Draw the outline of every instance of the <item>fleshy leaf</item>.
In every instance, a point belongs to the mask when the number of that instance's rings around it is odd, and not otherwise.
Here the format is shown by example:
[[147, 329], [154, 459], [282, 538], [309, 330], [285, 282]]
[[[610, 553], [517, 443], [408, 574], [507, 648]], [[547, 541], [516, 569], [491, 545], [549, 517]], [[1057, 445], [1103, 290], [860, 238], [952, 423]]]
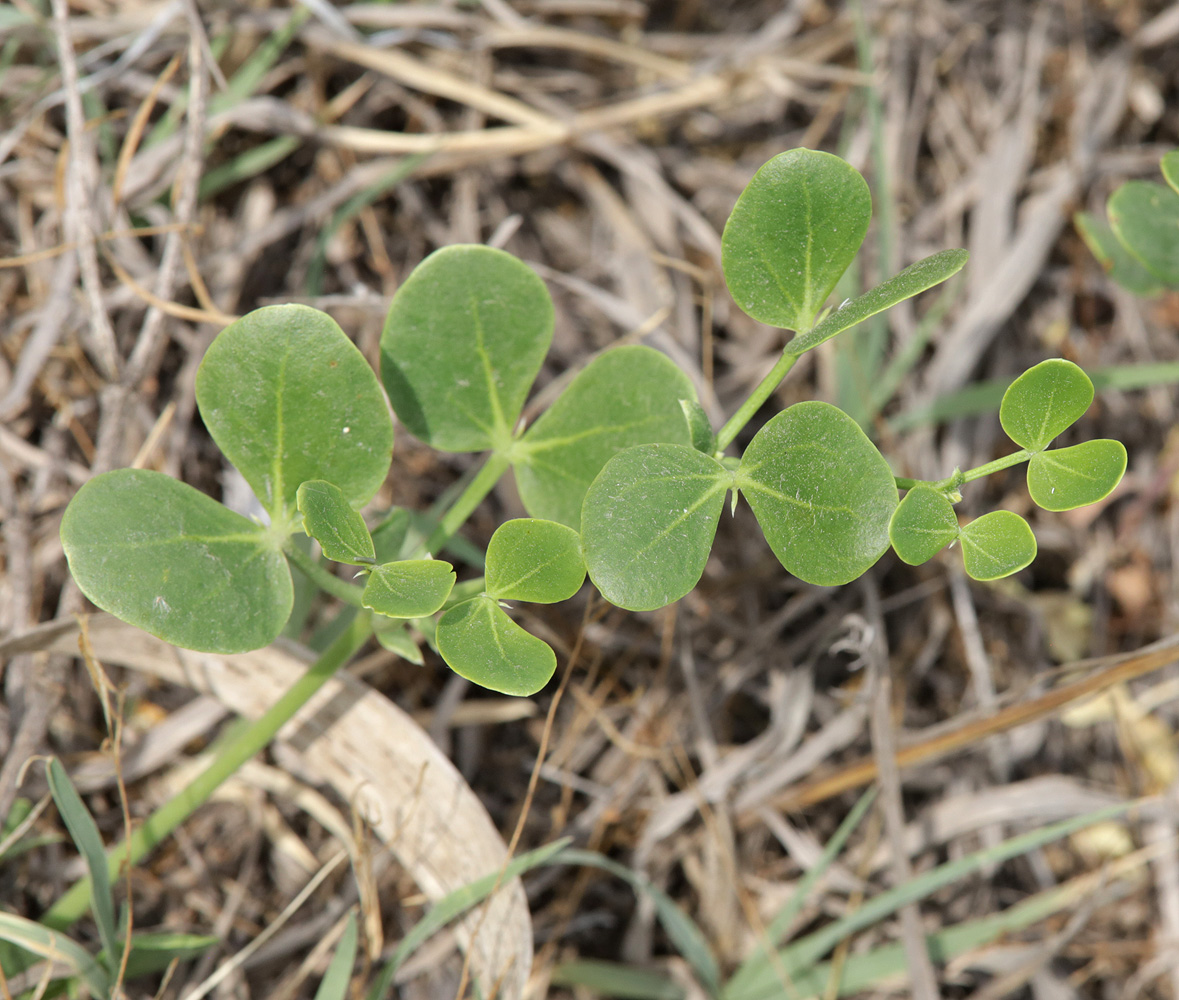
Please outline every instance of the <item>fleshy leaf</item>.
[[1163, 156], [1160, 163], [1160, 168], [1166, 182], [1176, 193], [1179, 193], [1179, 150], [1172, 150]]
[[874, 288], [837, 308], [809, 331], [791, 340], [786, 349], [787, 353], [798, 356], [865, 320], [948, 279], [965, 265], [969, 255], [965, 249], [946, 249], [916, 262]]
[[459, 604], [447, 611], [438, 622], [436, 634], [437, 648], [444, 660], [456, 673], [481, 686], [507, 695], [526, 696], [534, 694], [543, 688], [556, 672], [556, 656], [546, 643], [530, 634], [510, 619], [494, 598], [480, 596]]
[[379, 614], [372, 617], [372, 627], [375, 636], [382, 647], [400, 656], [407, 661], [419, 666], [424, 664], [424, 659], [416, 641], [410, 633], [407, 622], [403, 620], [390, 618], [384, 615]]
[[119, 618], [177, 646], [212, 653], [240, 652], [265, 647], [280, 633], [294, 603], [291, 577], [279, 543], [271, 533], [182, 482], [154, 471], [122, 469], [97, 476], [82, 487], [67, 507], [61, 526], [61, 537], [72, 575], [84, 593], [94, 604]]
[[1037, 550], [1036, 540], [1028, 523], [1020, 516], [1010, 511], [1000, 510], [983, 515], [961, 528], [960, 535], [964, 565], [969, 576], [980, 581], [996, 580], [1010, 575], [1026, 567], [1034, 560]]
[[1066, 511], [1098, 502], [1110, 494], [1122, 479], [1127, 465], [1127, 454], [1124, 445], [1116, 440], [1098, 439], [1072, 446], [1038, 453], [1029, 462], [1027, 473], [1028, 489], [1032, 499], [1042, 508], [1053, 511]]
[[601, 594], [613, 604], [634, 611], [658, 609], [683, 597], [700, 579], [709, 555], [726, 494], [734, 478], [718, 461], [684, 444], [649, 444], [626, 449], [610, 459], [587, 491], [582, 518], [582, 544], [589, 575]]
[[434, 614], [443, 606], [455, 583], [456, 576], [451, 565], [445, 561], [429, 559], [414, 559], [386, 563], [375, 567], [369, 577], [362, 595], [362, 604], [380, 614], [395, 618], [416, 618]]
[[918, 486], [908, 491], [893, 514], [889, 527], [889, 536], [894, 549], [902, 560], [911, 565], [919, 565], [929, 560], [939, 551], [958, 537], [959, 525], [952, 503], [940, 492], [925, 486]]
[[302, 515], [305, 532], [319, 542], [325, 556], [332, 561], [357, 565], [369, 564], [375, 561], [375, 550], [372, 538], [360, 514], [349, 505], [341, 490], [333, 484], [323, 480], [312, 480], [301, 484], [297, 492], [297, 506]]
[[294, 517], [297, 489], [304, 481], [322, 479], [336, 484], [353, 507], [360, 507], [373, 496], [389, 471], [394, 431], [377, 378], [358, 349], [328, 315], [303, 305], [276, 305], [255, 310], [224, 329], [209, 348], [196, 374], [196, 397], [204, 423], [220, 448], [242, 474], [275, 521]]
[[772, 325], [798, 331], [809, 331], [821, 307], [863, 243], [871, 216], [871, 198], [865, 180], [850, 164], [831, 154], [798, 148], [778, 155], [764, 165], [741, 194], [723, 231], [722, 262], [726, 282], [736, 303], [753, 318]]
[[579, 529], [582, 505], [588, 487], [611, 456], [628, 447], [655, 442], [691, 443], [691, 432], [681, 402], [697, 400], [695, 390], [688, 376], [665, 355], [642, 345], [616, 347], [599, 356], [574, 378], [550, 408], [529, 429], [512, 449], [516, 477], [523, 504], [530, 514]]
[[422, 260], [394, 295], [381, 338], [381, 376], [397, 416], [415, 436], [441, 450], [456, 452], [507, 449], [524, 402], [551, 342], [554, 315], [552, 302], [544, 283], [532, 269], [505, 251], [477, 244], [444, 247]]
[[1079, 212], [1074, 215], [1074, 224], [1090, 251], [1112, 280], [1136, 295], [1148, 297], [1160, 294], [1166, 287], [1136, 258], [1122, 245], [1107, 222], [1087, 212]]
[[491, 537], [486, 554], [485, 585], [487, 594], [495, 599], [547, 603], [553, 603], [569, 599], [579, 590], [585, 578], [586, 572], [580, 549], [580, 537], [576, 531], [558, 522], [527, 518], [510, 520], [502, 524]]
[[1013, 441], [1029, 451], [1040, 451], [1084, 414], [1093, 400], [1094, 390], [1088, 377], [1077, 365], [1062, 359], [1049, 359], [1034, 366], [1015, 379], [1004, 394], [1000, 408], [1000, 421], [1004, 430]]
[[1117, 189], [1109, 199], [1107, 210], [1112, 229], [1123, 244], [1152, 274], [1169, 286], [1179, 286], [1179, 209], [1179, 193], [1169, 187], [1150, 181], [1129, 181]]
[[828, 586], [844, 584], [860, 576], [877, 561], [889, 545], [889, 523], [899, 501], [895, 481], [886, 461], [851, 417], [832, 405], [810, 400], [787, 408], [762, 427], [746, 450], [737, 474], [737, 482], [750, 504], [772, 550], [788, 571], [811, 584]]

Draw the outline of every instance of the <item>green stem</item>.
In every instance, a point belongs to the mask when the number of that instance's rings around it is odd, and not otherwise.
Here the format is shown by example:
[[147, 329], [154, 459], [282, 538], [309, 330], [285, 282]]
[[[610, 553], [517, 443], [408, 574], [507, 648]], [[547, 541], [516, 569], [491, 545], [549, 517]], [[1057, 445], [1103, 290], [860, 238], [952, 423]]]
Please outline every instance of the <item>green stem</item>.
[[716, 452], [718, 456], [722, 453], [765, 402], [797, 361], [797, 356], [784, 352], [779, 360], [750, 396], [718, 432], [716, 442]]
[[362, 607], [362, 598], [363, 588], [339, 578], [304, 551], [293, 544], [284, 547], [284, 552], [290, 562], [320, 588], [335, 597], [357, 607]]
[[927, 486], [939, 491], [955, 489], [962, 484], [982, 478], [988, 475], [1014, 466], [1028, 460], [1033, 453], [1026, 450], [1021, 450], [1012, 454], [975, 468], [963, 473], [957, 470], [950, 476], [938, 481], [909, 479], [901, 477], [893, 477], [897, 488], [908, 490], [920, 486]]
[[[131, 836], [108, 853], [108, 867], [114, 878], [124, 863], [136, 864], [206, 801], [220, 785], [267, 745], [278, 732], [363, 644], [371, 633], [368, 614], [360, 614], [348, 629], [287, 691], [267, 712], [220, 750], [208, 767], [185, 788], [153, 812]], [[64, 931], [85, 914], [90, 905], [92, 887], [88, 877], [75, 883], [41, 918], [41, 923], [52, 929]]]
[[511, 464], [507, 455], [501, 452], [492, 452], [478, 472], [443, 517], [425, 544], [425, 551], [436, 555], [465, 522], [488, 494]]

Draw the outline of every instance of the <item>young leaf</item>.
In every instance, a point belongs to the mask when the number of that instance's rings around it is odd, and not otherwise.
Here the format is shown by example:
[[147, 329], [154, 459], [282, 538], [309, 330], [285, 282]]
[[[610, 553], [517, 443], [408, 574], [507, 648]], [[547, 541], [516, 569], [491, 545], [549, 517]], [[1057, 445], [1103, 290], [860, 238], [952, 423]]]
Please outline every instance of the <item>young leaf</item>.
[[1051, 511], [1066, 511], [1098, 502], [1108, 496], [1121, 480], [1127, 465], [1126, 448], [1117, 440], [1099, 439], [1084, 442], [1074, 446], [1037, 453], [1028, 461], [1027, 480], [1030, 497], [1041, 507]]
[[965, 249], [947, 249], [916, 262], [874, 288], [836, 309], [809, 331], [792, 339], [785, 350], [789, 354], [798, 356], [842, 332], [906, 299], [910, 298], [948, 279], [964, 266], [969, 255]]
[[582, 516], [582, 544], [589, 575], [601, 594], [612, 603], [632, 611], [651, 610], [673, 603], [691, 590], [703, 573], [732, 476], [719, 462], [685, 444], [649, 444], [626, 449], [610, 459], [587, 491]]
[[424, 659], [416, 641], [410, 633], [405, 620], [394, 619], [379, 614], [372, 617], [372, 625], [375, 636], [382, 647], [400, 656], [407, 661], [419, 666], [424, 664]]
[[723, 231], [722, 262], [726, 282], [736, 303], [753, 318], [772, 325], [798, 331], [809, 331], [817, 314], [863, 242], [871, 216], [871, 198], [865, 180], [852, 166], [834, 155], [800, 148], [779, 154], [762, 167], [741, 194]]
[[1041, 451], [1056, 437], [1084, 414], [1093, 400], [1094, 391], [1091, 381], [1077, 365], [1062, 359], [1049, 359], [1034, 366], [1015, 379], [1005, 393], [1000, 406], [1000, 422], [1007, 435], [1023, 448], [1032, 451]]
[[396, 414], [414, 435], [442, 451], [507, 450], [525, 399], [551, 342], [554, 312], [548, 290], [534, 271], [509, 253], [482, 245], [458, 245], [439, 249], [420, 263], [394, 295], [381, 336], [381, 376]]
[[1176, 193], [1179, 193], [1179, 150], [1172, 150], [1163, 156], [1160, 163], [1160, 168], [1166, 182]]
[[696, 392], [688, 376], [664, 354], [639, 344], [615, 348], [600, 355], [574, 378], [550, 408], [529, 429], [511, 450], [516, 478], [523, 504], [530, 514], [580, 529], [581, 506], [590, 484], [613, 454], [633, 445], [661, 442], [690, 444], [693, 440], [682, 402], [696, 403]]
[[787, 408], [762, 427], [746, 450], [737, 473], [737, 485], [748, 500], [772, 550], [788, 571], [811, 584], [827, 586], [844, 584], [860, 576], [877, 561], [889, 545], [889, 523], [899, 501], [894, 478], [886, 462], [854, 420], [833, 405], [810, 400]]
[[278, 538], [184, 483], [154, 471], [122, 469], [97, 476], [82, 487], [67, 507], [61, 526], [61, 539], [73, 576], [85, 595], [97, 606], [167, 642], [190, 649], [216, 653], [242, 652], [266, 646], [280, 633], [293, 604], [292, 581]]
[[580, 549], [580, 537], [573, 529], [553, 521], [533, 519], [514, 519], [503, 523], [491, 536], [486, 555], [485, 584], [487, 595], [500, 600], [513, 600], [537, 603], [553, 603], [569, 599], [579, 590], [585, 578], [586, 572]]
[[983, 515], [962, 527], [960, 534], [964, 566], [969, 576], [979, 581], [990, 581], [1008, 576], [1026, 567], [1034, 560], [1037, 550], [1036, 540], [1028, 523], [1020, 516], [1010, 511], [1000, 510]]
[[374, 568], [365, 586], [362, 596], [363, 605], [382, 615], [394, 618], [418, 618], [434, 614], [442, 607], [454, 586], [456, 575], [451, 564], [441, 560], [427, 559], [415, 559], [385, 563]]
[[333, 484], [323, 480], [312, 480], [301, 484], [297, 492], [297, 503], [306, 533], [319, 542], [325, 556], [332, 561], [360, 565], [375, 562], [375, 550], [372, 538], [360, 514], [348, 504], [341, 490]]
[[902, 560], [911, 565], [918, 565], [927, 561], [959, 535], [959, 525], [952, 503], [940, 492], [925, 486], [918, 486], [908, 491], [893, 514], [889, 527], [889, 535], [892, 546]]
[[680, 403], [689, 427], [692, 448], [710, 455], [716, 449], [716, 435], [706, 412], [699, 402], [694, 399], [681, 399]]
[[1074, 215], [1074, 223], [1086, 245], [1095, 258], [1114, 281], [1137, 296], [1148, 297], [1160, 294], [1165, 287], [1145, 266], [1124, 247], [1107, 222], [1088, 212], [1079, 212]]
[[224, 329], [211, 344], [196, 375], [196, 396], [201, 415], [213, 439], [243, 475], [275, 522], [294, 516], [297, 488], [305, 481], [322, 479], [337, 484], [350, 505], [358, 508], [371, 499], [389, 471], [394, 431], [379, 384], [365, 358], [328, 315], [303, 305], [275, 305], [253, 311]]
[[556, 656], [546, 643], [530, 634], [510, 619], [493, 597], [479, 596], [452, 607], [438, 622], [436, 637], [438, 651], [449, 666], [458, 674], [481, 686], [507, 695], [526, 696], [534, 694], [545, 686], [556, 671]]
[[1179, 286], [1179, 197], [1179, 193], [1169, 187], [1146, 181], [1129, 181], [1116, 190], [1110, 198], [1107, 208], [1110, 223], [1119, 240], [1151, 273], [1169, 286]]

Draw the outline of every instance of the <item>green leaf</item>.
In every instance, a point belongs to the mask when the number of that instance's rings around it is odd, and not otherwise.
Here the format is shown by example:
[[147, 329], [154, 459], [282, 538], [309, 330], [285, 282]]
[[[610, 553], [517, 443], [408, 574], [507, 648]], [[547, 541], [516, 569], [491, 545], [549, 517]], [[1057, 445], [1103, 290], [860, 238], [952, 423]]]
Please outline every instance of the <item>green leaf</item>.
[[394, 295], [381, 338], [381, 375], [397, 416], [414, 435], [438, 449], [455, 452], [508, 449], [525, 399], [551, 342], [554, 315], [551, 299], [542, 280], [527, 266], [507, 252], [480, 245], [455, 245], [438, 250], [421, 262]]
[[183, 960], [199, 956], [221, 942], [216, 936], [188, 934], [173, 932], [145, 932], [134, 934], [131, 941], [131, 949], [128, 959], [125, 979], [129, 981], [139, 977], [162, 971], [174, 960]]
[[1160, 168], [1166, 182], [1176, 193], [1179, 193], [1179, 150], [1172, 150], [1163, 156], [1160, 162]]
[[358, 948], [358, 929], [355, 909], [349, 913], [343, 933], [316, 992], [314, 1000], [346, 1000]]
[[1127, 466], [1127, 454], [1124, 445], [1115, 440], [1099, 439], [1064, 448], [1034, 454], [1028, 464], [1027, 479], [1029, 493], [1036, 504], [1049, 511], [1064, 511], [1098, 502], [1108, 496], [1121, 480]]
[[511, 600], [538, 603], [554, 603], [571, 598], [581, 588], [586, 572], [580, 549], [580, 536], [571, 528], [553, 521], [534, 519], [514, 519], [503, 523], [495, 532], [489, 542], [486, 556], [485, 587], [488, 595], [499, 600]]
[[[84, 859], [91, 878], [91, 895], [92, 907], [104, 951], [110, 956], [120, 956], [114, 903], [104, 846], [97, 825], [78, 794], [62, 764], [56, 757], [51, 757], [46, 768], [49, 789], [68, 832], [75, 845]], [[118, 957], [108, 967], [117, 969]]]
[[737, 475], [737, 484], [748, 500], [772, 550], [788, 571], [811, 584], [827, 586], [844, 584], [860, 576], [877, 561], [889, 545], [889, 523], [898, 503], [898, 494], [889, 465], [853, 419], [834, 406], [817, 400], [797, 404], [776, 415], [759, 431], [744, 454]]
[[1036, 540], [1028, 523], [1020, 516], [1010, 511], [1000, 510], [983, 515], [962, 527], [960, 533], [964, 566], [969, 576], [980, 581], [996, 580], [1010, 575], [1026, 567], [1034, 560], [1037, 550]]
[[609, 460], [587, 492], [582, 517], [582, 543], [589, 575], [603, 596], [615, 605], [634, 611], [657, 609], [680, 599], [694, 587], [703, 573], [732, 476], [719, 462], [685, 444], [649, 444], [626, 449]]
[[454, 586], [456, 575], [450, 563], [433, 559], [415, 559], [385, 563], [374, 568], [365, 586], [362, 596], [363, 605], [382, 615], [394, 618], [418, 618], [434, 614], [442, 607]]
[[381, 646], [405, 659], [406, 661], [420, 666], [424, 664], [424, 659], [416, 641], [410, 633], [409, 628], [405, 620], [391, 618], [379, 614], [372, 617], [372, 625], [374, 634]]
[[328, 315], [303, 305], [279, 305], [256, 309], [224, 329], [209, 347], [196, 375], [196, 396], [202, 417], [215, 442], [243, 475], [273, 520], [281, 523], [293, 517], [298, 486], [308, 480], [327, 480], [340, 488], [349, 504], [358, 508], [371, 499], [389, 471], [394, 433], [378, 380], [361, 353]]
[[910, 298], [948, 279], [964, 267], [969, 255], [964, 249], [947, 249], [916, 262], [862, 295], [845, 303], [826, 317], [811, 330], [792, 339], [785, 352], [796, 357], [842, 332], [906, 299]]
[[696, 402], [696, 393], [689, 377], [665, 355], [646, 346], [634, 345], [610, 349], [591, 362], [570, 383], [551, 407], [534, 423], [512, 449], [516, 479], [524, 506], [531, 515], [559, 522], [579, 530], [583, 500], [590, 484], [613, 455], [630, 446], [661, 442], [692, 444], [692, 433], [682, 404]]
[[373, 540], [360, 514], [348, 503], [341, 490], [333, 484], [323, 480], [312, 480], [301, 484], [297, 492], [297, 503], [306, 533], [319, 542], [325, 556], [332, 561], [357, 565], [369, 564], [375, 561], [375, 550]]
[[1094, 392], [1092, 382], [1077, 365], [1062, 359], [1049, 359], [1034, 366], [1015, 379], [1005, 393], [1000, 406], [1000, 422], [1007, 435], [1023, 448], [1032, 451], [1041, 451], [1056, 437], [1080, 418], [1092, 403]]
[[1166, 186], [1146, 181], [1129, 181], [1116, 190], [1110, 198], [1107, 208], [1110, 223], [1119, 240], [1152, 274], [1169, 286], [1179, 286], [1179, 193]]
[[67, 507], [61, 526], [61, 539], [74, 579], [91, 602], [119, 618], [175, 645], [204, 652], [231, 653], [265, 647], [279, 634], [292, 608], [293, 587], [279, 538], [184, 483], [154, 471], [122, 469], [97, 476], [82, 487]]
[[952, 503], [941, 493], [929, 487], [919, 486], [908, 491], [893, 514], [889, 527], [890, 541], [898, 556], [909, 565], [918, 565], [927, 561], [958, 537], [959, 525]]
[[1145, 297], [1161, 294], [1165, 286], [1135, 257], [1124, 247], [1107, 222], [1088, 212], [1079, 212], [1074, 215], [1074, 224], [1091, 253], [1114, 281], [1134, 294]]
[[109, 997], [110, 983], [108, 975], [91, 955], [80, 945], [59, 931], [50, 930], [37, 922], [0, 910], [0, 941], [6, 941], [40, 958], [63, 964], [71, 968], [95, 997]]
[[706, 412], [697, 400], [680, 399], [680, 403], [689, 427], [692, 448], [710, 455], [716, 448], [716, 435]]
[[506, 695], [527, 696], [539, 692], [556, 672], [556, 656], [546, 643], [530, 634], [510, 619], [494, 598], [479, 596], [453, 607], [443, 615], [438, 624], [436, 634], [438, 651], [446, 662], [456, 673], [481, 686]]
[[619, 998], [623, 1000], [684, 1000], [687, 991], [665, 973], [598, 959], [581, 959], [558, 963], [551, 971], [549, 982], [552, 987], [580, 986], [594, 996]]
[[865, 237], [871, 215], [871, 198], [865, 180], [852, 166], [832, 154], [796, 148], [774, 157], [759, 170], [738, 199], [725, 227], [722, 240], [722, 264], [727, 285], [736, 303], [755, 320], [800, 332], [809, 330], [832, 289], [850, 264]]

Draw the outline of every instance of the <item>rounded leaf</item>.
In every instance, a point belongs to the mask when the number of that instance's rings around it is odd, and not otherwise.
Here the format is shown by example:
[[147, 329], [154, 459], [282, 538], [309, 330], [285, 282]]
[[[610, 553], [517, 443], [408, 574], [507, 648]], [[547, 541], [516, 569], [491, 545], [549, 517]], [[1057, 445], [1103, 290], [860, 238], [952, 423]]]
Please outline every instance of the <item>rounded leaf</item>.
[[1037, 544], [1031, 528], [1023, 518], [1013, 512], [1001, 510], [986, 514], [962, 527], [960, 533], [964, 566], [969, 576], [980, 581], [996, 580], [1010, 575], [1026, 567], [1035, 559]]
[[1130, 181], [1118, 188], [1110, 198], [1107, 207], [1110, 225], [1121, 242], [1151, 273], [1169, 286], [1179, 286], [1179, 193], [1169, 187], [1150, 181]]
[[788, 571], [809, 583], [826, 586], [841, 585], [859, 577], [879, 559], [889, 545], [889, 523], [898, 503], [898, 492], [887, 462], [852, 418], [834, 406], [817, 400], [796, 404], [776, 415], [759, 431], [744, 454], [738, 472], [738, 485], [750, 504], [772, 550]]
[[798, 148], [778, 155], [764, 165], [741, 194], [723, 231], [722, 262], [726, 282], [736, 303], [753, 318], [771, 325], [806, 332], [864, 241], [871, 215], [871, 197], [865, 180], [850, 164], [831, 154]]
[[633, 345], [610, 349], [591, 362], [570, 383], [550, 408], [534, 423], [511, 450], [521, 500], [530, 514], [580, 529], [581, 507], [590, 484], [613, 455], [630, 446], [660, 442], [692, 444], [692, 432], [682, 404], [697, 401], [691, 379], [665, 355], [645, 346]]
[[294, 604], [290, 572], [275, 539], [264, 529], [188, 485], [154, 471], [120, 469], [97, 476], [85, 484], [67, 506], [61, 525], [61, 537], [72, 575], [85, 595], [99, 608], [176, 646], [211, 653], [234, 653], [265, 647], [279, 634]]
[[353, 507], [360, 507], [373, 497], [389, 470], [393, 444], [392, 422], [376, 376], [360, 352], [328, 315], [303, 305], [275, 305], [255, 310], [224, 329], [211, 344], [196, 374], [196, 397], [205, 426], [226, 456], [237, 467], [275, 521], [293, 515], [297, 489], [304, 481], [322, 479], [336, 484]]
[[590, 578], [603, 596], [613, 604], [633, 611], [652, 610], [670, 604], [687, 594], [701, 578], [710, 551], [725, 498], [734, 478], [719, 462], [687, 445], [653, 444], [632, 447], [611, 457], [587, 491], [582, 515], [582, 545]]
[[1148, 297], [1160, 294], [1164, 288], [1163, 284], [1135, 257], [1123, 246], [1107, 222], [1087, 212], [1079, 212], [1074, 215], [1074, 224], [1090, 251], [1112, 280], [1136, 295]]
[[1032, 456], [1028, 466], [1027, 479], [1029, 493], [1036, 504], [1049, 511], [1066, 511], [1098, 502], [1110, 494], [1122, 479], [1127, 465], [1127, 451], [1120, 441], [1098, 438], [1074, 446], [1042, 452]]
[[507, 449], [524, 402], [552, 340], [554, 310], [546, 286], [532, 269], [507, 252], [480, 245], [457, 245], [439, 249], [420, 263], [397, 291], [390, 306], [381, 339], [381, 376], [397, 417], [417, 437], [438, 449], [455, 452]]
[[407, 622], [378, 614], [372, 617], [372, 626], [374, 634], [381, 646], [409, 662], [420, 666], [424, 664], [424, 659], [416, 641], [410, 633]]
[[305, 533], [319, 542], [325, 556], [332, 561], [360, 565], [375, 562], [375, 550], [373, 540], [360, 514], [350, 506], [338, 486], [323, 480], [310, 480], [300, 485], [296, 495], [298, 509], [302, 515]]
[[1077, 365], [1062, 359], [1049, 359], [1034, 366], [1014, 380], [1004, 394], [1000, 408], [1000, 422], [1007, 435], [1023, 448], [1032, 451], [1040, 451], [1084, 414], [1093, 400], [1094, 392], [1092, 382]]
[[485, 586], [487, 594], [495, 599], [524, 601], [536, 603], [553, 603], [569, 599], [577, 593], [585, 579], [586, 571], [581, 554], [580, 535], [570, 527], [553, 521], [526, 518], [507, 521], [494, 532], [488, 545], [485, 566]]
[[375, 567], [369, 577], [362, 594], [362, 604], [379, 614], [394, 618], [418, 618], [434, 614], [442, 607], [454, 586], [456, 578], [452, 565], [442, 560], [426, 559], [414, 559], [386, 563]]
[[556, 672], [556, 656], [546, 643], [530, 634], [510, 619], [494, 598], [480, 596], [454, 606], [443, 615], [437, 625], [436, 638], [438, 651], [451, 669], [476, 684], [507, 695], [526, 696], [534, 694], [543, 688]]
[[929, 560], [939, 551], [958, 537], [959, 525], [952, 503], [941, 493], [929, 487], [919, 486], [908, 491], [893, 514], [889, 526], [889, 535], [892, 546], [902, 560], [911, 565], [919, 565]]

